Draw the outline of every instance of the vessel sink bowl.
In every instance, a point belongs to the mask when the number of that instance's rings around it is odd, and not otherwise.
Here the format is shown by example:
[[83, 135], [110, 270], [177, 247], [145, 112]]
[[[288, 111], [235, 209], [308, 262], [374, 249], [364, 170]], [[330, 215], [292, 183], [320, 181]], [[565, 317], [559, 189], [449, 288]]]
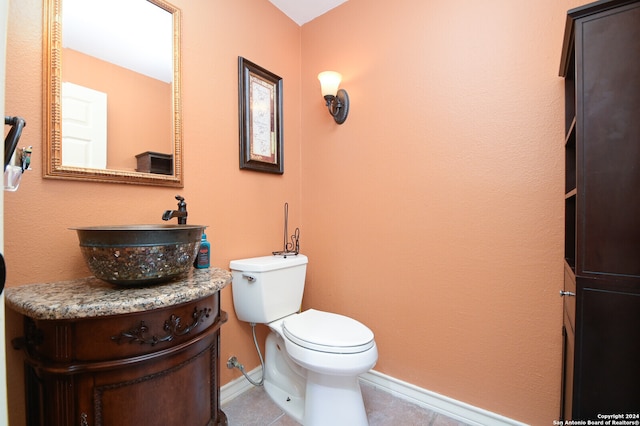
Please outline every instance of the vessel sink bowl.
[[193, 265], [205, 226], [189, 225], [159, 224], [161, 225], [131, 225], [97, 226], [69, 228], [77, 232], [81, 251], [88, 267], [95, 277], [114, 284], [126, 286], [136, 286], [161, 283], [175, 279], [187, 274]]

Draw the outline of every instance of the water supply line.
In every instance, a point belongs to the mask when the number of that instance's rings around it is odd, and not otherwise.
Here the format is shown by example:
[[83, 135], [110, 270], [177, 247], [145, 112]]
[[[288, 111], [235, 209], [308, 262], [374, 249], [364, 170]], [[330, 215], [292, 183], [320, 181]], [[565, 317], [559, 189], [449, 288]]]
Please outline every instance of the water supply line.
[[252, 385], [257, 386], [263, 386], [264, 382], [265, 372], [263, 357], [262, 355], [257, 341], [255, 329], [256, 323], [250, 323], [252, 329], [252, 333], [254, 342], [261, 364], [262, 370], [262, 374], [261, 379], [257, 382], [251, 379], [244, 369], [244, 366], [238, 361], [237, 357], [233, 356], [228, 359], [227, 364], [228, 369], [238, 368], [244, 376]]

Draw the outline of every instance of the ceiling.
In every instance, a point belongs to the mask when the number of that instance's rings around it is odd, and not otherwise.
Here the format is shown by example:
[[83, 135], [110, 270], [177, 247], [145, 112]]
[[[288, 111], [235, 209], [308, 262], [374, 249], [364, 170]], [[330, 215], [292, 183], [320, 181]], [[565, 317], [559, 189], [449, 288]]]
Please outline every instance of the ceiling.
[[[172, 22], [171, 14], [145, 0], [111, 0], [107, 2], [100, 0], [64, 0], [63, 27], [63, 46], [118, 65], [166, 82], [171, 82], [173, 77]], [[268, 0], [300, 26], [349, 0]], [[119, 23], [114, 27], [113, 22]]]
[[171, 82], [173, 78], [173, 19], [171, 14], [147, 1], [115, 0], [64, 0], [62, 19], [63, 36], [62, 40], [63, 46], [166, 82]]
[[288, 17], [301, 26], [332, 9], [349, 0], [271, 0], [269, 1], [288, 16]]

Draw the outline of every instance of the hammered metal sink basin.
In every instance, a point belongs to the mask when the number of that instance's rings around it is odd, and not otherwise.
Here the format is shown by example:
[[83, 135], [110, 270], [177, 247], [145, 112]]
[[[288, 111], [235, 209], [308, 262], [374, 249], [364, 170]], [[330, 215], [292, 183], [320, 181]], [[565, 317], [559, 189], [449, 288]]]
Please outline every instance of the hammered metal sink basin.
[[158, 224], [160, 225], [131, 225], [97, 226], [69, 228], [77, 232], [80, 248], [88, 267], [95, 277], [114, 284], [125, 286], [138, 286], [166, 282], [187, 274], [191, 269], [200, 244], [202, 234], [206, 227], [197, 225]]

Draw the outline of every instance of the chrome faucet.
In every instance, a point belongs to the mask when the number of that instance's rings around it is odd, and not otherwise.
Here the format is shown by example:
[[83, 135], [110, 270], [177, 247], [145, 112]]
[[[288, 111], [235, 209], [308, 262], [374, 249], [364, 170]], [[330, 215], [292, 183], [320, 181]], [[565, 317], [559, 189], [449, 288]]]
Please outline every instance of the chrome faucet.
[[187, 206], [184, 198], [179, 195], [174, 196], [178, 202], [178, 210], [166, 210], [162, 216], [162, 220], [167, 221], [177, 216], [179, 225], [187, 225]]

